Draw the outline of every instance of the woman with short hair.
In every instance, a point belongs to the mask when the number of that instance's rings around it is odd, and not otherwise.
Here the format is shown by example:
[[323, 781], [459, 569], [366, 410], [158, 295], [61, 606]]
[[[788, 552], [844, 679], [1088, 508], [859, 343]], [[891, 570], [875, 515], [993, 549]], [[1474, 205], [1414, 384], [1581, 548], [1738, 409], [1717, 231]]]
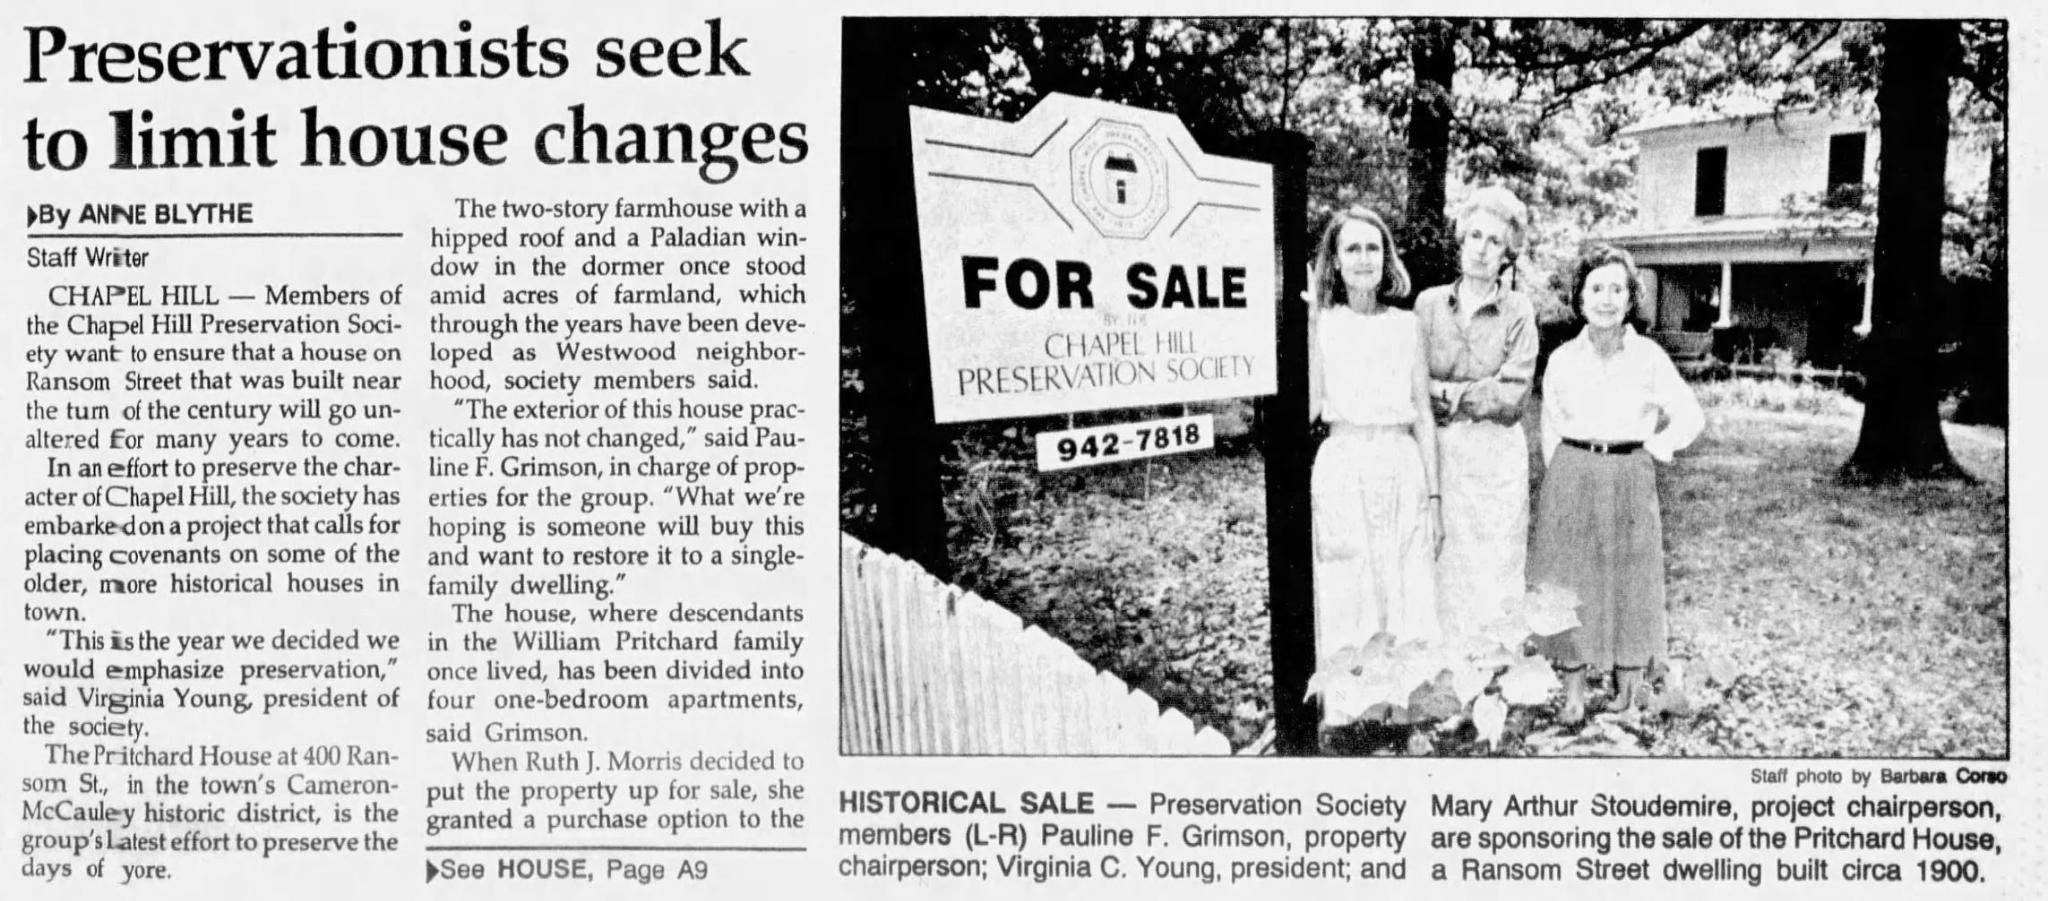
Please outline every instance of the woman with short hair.
[[1552, 353], [1542, 383], [1542, 446], [1547, 466], [1539, 497], [1530, 563], [1530, 581], [1540, 588], [1566, 590], [1578, 598], [1579, 627], [1541, 640], [1543, 652], [1561, 672], [1566, 693], [1558, 718], [1569, 725], [1585, 717], [1587, 670], [1614, 670], [1614, 709], [1627, 710], [1644, 702], [1646, 669], [1666, 652], [1665, 570], [1655, 463], [1667, 463], [1703, 431], [1701, 407], [1665, 352], [1632, 325], [1642, 289], [1634, 260], [1623, 250], [1597, 245], [1584, 253], [1574, 269], [1570, 301], [1584, 324], [1578, 336]]
[[1529, 215], [1526, 206], [1504, 187], [1476, 189], [1460, 206], [1455, 223], [1460, 265], [1458, 281], [1422, 292], [1415, 307], [1425, 338], [1432, 405], [1437, 425], [1445, 545], [1438, 561], [1437, 594], [1445, 630], [1454, 634], [1473, 634], [1501, 615], [1504, 601], [1523, 595], [1528, 533], [1528, 444], [1522, 425], [1524, 404], [1533, 381], [1538, 351], [1538, 332], [1531, 303], [1503, 282], [1504, 272], [1527, 238]]

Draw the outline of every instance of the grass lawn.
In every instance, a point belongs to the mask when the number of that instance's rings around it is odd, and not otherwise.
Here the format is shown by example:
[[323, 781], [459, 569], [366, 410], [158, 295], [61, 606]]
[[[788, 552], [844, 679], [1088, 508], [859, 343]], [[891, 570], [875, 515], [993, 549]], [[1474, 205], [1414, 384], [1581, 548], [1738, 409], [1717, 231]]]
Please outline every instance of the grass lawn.
[[1735, 675], [1720, 704], [1689, 720], [1674, 721], [1651, 745], [1651, 753], [1810, 756], [2005, 756], [2008, 752], [2008, 522], [2005, 436], [1996, 430], [1948, 426], [1950, 449], [1981, 484], [1934, 484], [1868, 489], [1838, 487], [1831, 476], [1855, 445], [1856, 419], [1722, 409], [1710, 410], [1710, 431], [1663, 474], [1673, 651], [1725, 662]]
[[[1517, 714], [1522, 732], [1558, 740], [1508, 743], [1507, 753], [1627, 753], [1758, 756], [2005, 756], [2008, 751], [2008, 635], [2006, 448], [2002, 431], [1949, 426], [1951, 449], [1982, 482], [1854, 490], [1833, 484], [1833, 472], [1853, 448], [1858, 422], [1852, 416], [1765, 412], [1713, 405], [1707, 434], [1662, 473], [1673, 653], [1727, 674], [1689, 716], [1661, 719], [1629, 732], [1630, 747], [1577, 742], [1549, 725], [1547, 708]], [[1263, 475], [1258, 457], [1207, 454], [1038, 479], [1013, 499], [1005, 529], [955, 536], [963, 583], [1063, 637], [1080, 655], [1245, 745], [1269, 724], [1271, 681], [1265, 597]]]

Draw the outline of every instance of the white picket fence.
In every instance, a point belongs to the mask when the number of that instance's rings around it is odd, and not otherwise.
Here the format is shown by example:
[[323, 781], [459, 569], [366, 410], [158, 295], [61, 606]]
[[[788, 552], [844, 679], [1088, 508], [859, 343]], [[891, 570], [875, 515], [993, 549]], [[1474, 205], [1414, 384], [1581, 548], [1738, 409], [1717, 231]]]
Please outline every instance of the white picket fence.
[[1066, 644], [996, 604], [934, 578], [921, 567], [842, 534], [841, 719], [843, 754], [1143, 755], [1230, 755], [1229, 740], [1211, 728], [1197, 728], [1187, 717], [1082, 660]]

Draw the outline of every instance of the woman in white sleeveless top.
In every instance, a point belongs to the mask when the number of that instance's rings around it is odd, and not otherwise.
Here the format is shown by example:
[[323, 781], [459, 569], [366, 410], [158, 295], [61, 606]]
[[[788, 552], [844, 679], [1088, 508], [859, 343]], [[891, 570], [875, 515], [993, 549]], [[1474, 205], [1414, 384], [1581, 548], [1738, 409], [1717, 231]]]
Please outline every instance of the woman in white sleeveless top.
[[[1433, 566], [1441, 535], [1436, 469], [1435, 427], [1430, 405], [1428, 373], [1417, 317], [1382, 301], [1407, 294], [1409, 282], [1385, 222], [1370, 210], [1355, 207], [1336, 214], [1318, 242], [1311, 309], [1311, 415], [1330, 424], [1330, 434], [1317, 453], [1311, 480], [1314, 522], [1316, 643], [1319, 666], [1344, 647], [1361, 646], [1382, 631], [1399, 640], [1440, 638]], [[1335, 724], [1335, 713], [1356, 707], [1343, 698], [1324, 697], [1325, 720]]]

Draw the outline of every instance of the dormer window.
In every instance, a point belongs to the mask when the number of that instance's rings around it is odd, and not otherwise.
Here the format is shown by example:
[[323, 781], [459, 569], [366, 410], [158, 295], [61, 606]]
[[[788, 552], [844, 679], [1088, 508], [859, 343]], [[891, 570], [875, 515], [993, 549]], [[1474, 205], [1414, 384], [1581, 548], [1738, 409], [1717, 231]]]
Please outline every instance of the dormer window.
[[1861, 132], [1832, 135], [1830, 140], [1827, 189], [1825, 196], [1827, 206], [1838, 208], [1854, 207], [1860, 204], [1865, 176], [1866, 133]]
[[1697, 151], [1695, 189], [1695, 216], [1717, 216], [1725, 214], [1726, 198], [1727, 146], [1702, 148]]

